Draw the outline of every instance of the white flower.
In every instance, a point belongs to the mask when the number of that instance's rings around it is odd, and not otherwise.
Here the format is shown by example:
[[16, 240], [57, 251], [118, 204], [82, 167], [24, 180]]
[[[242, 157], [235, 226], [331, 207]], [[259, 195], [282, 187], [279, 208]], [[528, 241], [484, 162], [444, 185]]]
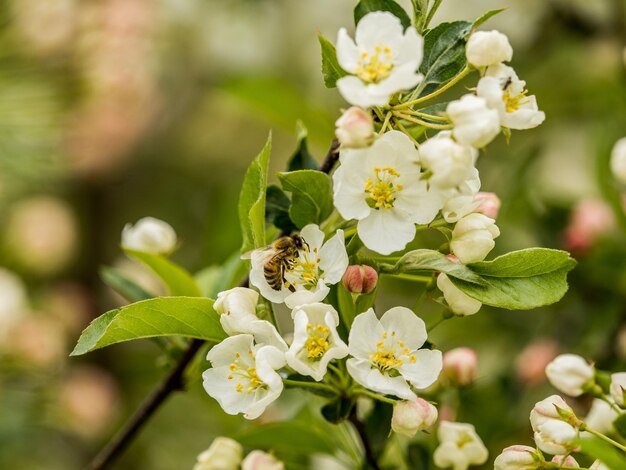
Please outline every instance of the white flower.
[[494, 220], [482, 214], [476, 213], [472, 213], [460, 219], [453, 230], [452, 237], [450, 244], [451, 251], [457, 256], [461, 263], [465, 264], [482, 261], [493, 248], [495, 245], [494, 239], [500, 235], [500, 231], [496, 225]]
[[592, 429], [603, 434], [609, 434], [614, 432], [613, 422], [616, 420], [619, 415], [611, 405], [602, 399], [595, 398], [587, 415], [584, 420], [585, 424]]
[[327, 285], [339, 283], [348, 265], [348, 257], [345, 247], [343, 230], [337, 230], [336, 234], [324, 243], [324, 234], [316, 224], [309, 224], [300, 230], [300, 236], [305, 242], [304, 249], [300, 250], [290, 268], [285, 270], [284, 278], [285, 282], [280, 290], [273, 289], [268, 283], [264, 274], [264, 266], [268, 260], [275, 252], [270, 249], [261, 249], [251, 252], [251, 262], [250, 283], [259, 289], [262, 296], [275, 303], [284, 303], [290, 308], [309, 303], [319, 302], [326, 297], [330, 289]]
[[624, 407], [625, 403], [624, 398], [624, 394], [626, 391], [626, 372], [620, 372], [611, 374], [610, 392], [613, 399], [620, 407]]
[[492, 141], [500, 133], [500, 123], [499, 116], [497, 111], [488, 107], [486, 101], [482, 98], [469, 94], [464, 96], [459, 100], [451, 102], [447, 107], [446, 111], [454, 127], [452, 131], [452, 135], [459, 143], [472, 146], [476, 148], [482, 148]]
[[470, 177], [478, 154], [477, 150], [472, 147], [464, 145], [460, 145], [450, 138], [450, 132], [443, 132], [421, 144], [419, 148], [419, 156], [420, 162], [425, 169], [429, 170], [432, 174], [428, 181], [432, 185], [444, 189], [454, 188], [460, 185]]
[[258, 450], [254, 450], [249, 453], [243, 461], [241, 466], [241, 470], [284, 470], [284, 464], [273, 456], [265, 452]]
[[546, 119], [544, 111], [539, 111], [535, 96], [528, 96], [525, 87], [526, 83], [518, 78], [513, 68], [503, 64], [499, 64], [488, 68], [484, 77], [479, 80], [476, 91], [477, 95], [485, 100], [488, 107], [498, 112], [500, 123], [503, 127], [522, 130], [537, 127]]
[[365, 246], [382, 254], [388, 254], [404, 248], [414, 237], [416, 232], [415, 224], [427, 224], [433, 220], [443, 205], [446, 195], [435, 188], [428, 188], [427, 182], [421, 178], [422, 174], [418, 165], [419, 155], [415, 147], [408, 137], [399, 131], [390, 131], [377, 139], [371, 147], [364, 149], [342, 151], [340, 157], [341, 165], [333, 174], [335, 206], [344, 219], [355, 219], [359, 221], [357, 227], [358, 233]]
[[321, 381], [326, 373], [328, 364], [331, 360], [345, 357], [348, 353], [348, 348], [338, 335], [336, 328], [339, 323], [339, 316], [337, 312], [332, 306], [322, 303], [314, 303], [300, 306], [293, 310], [292, 315], [294, 322], [294, 339], [285, 356], [288, 365], [298, 373], [312, 377], [317, 381]]
[[548, 379], [552, 385], [560, 391], [570, 396], [575, 397], [582, 395], [586, 386], [594, 382], [595, 368], [580, 356], [572, 354], [563, 354], [558, 356], [547, 365], [545, 371]]
[[17, 275], [6, 269], [0, 267], [0, 344], [8, 337], [13, 327], [18, 323], [20, 319], [26, 312], [28, 308], [27, 295], [26, 288], [22, 280]]
[[177, 242], [177, 237], [173, 228], [167, 223], [161, 220], [151, 217], [146, 217], [139, 220], [135, 225], [127, 224], [122, 231], [122, 239], [121, 243], [123, 248], [153, 254], [169, 254], [175, 249]]
[[393, 412], [391, 423], [391, 427], [394, 432], [411, 437], [415, 435], [418, 431], [422, 431], [428, 429], [436, 422], [438, 415], [437, 408], [430, 403], [423, 399], [419, 398], [415, 400], [406, 400], [394, 403]]
[[573, 447], [573, 441], [577, 438], [578, 432], [573, 426], [563, 421], [553, 420], [549, 420], [538, 427], [534, 434], [534, 439], [537, 446], [540, 450], [549, 454], [556, 455], [566, 454], [572, 451]]
[[413, 400], [417, 398], [410, 386], [423, 390], [435, 382], [442, 368], [442, 353], [437, 350], [419, 349], [428, 338], [424, 322], [409, 309], [404, 307], [394, 307], [386, 312], [379, 321], [373, 309], [356, 316], [349, 334], [349, 349], [351, 357], [347, 362], [348, 372], [358, 383], [371, 390], [384, 394], [394, 395], [406, 400]]
[[243, 451], [242, 445], [230, 438], [222, 437], [216, 437], [213, 441], [210, 447], [202, 453], [198, 455], [196, 464], [194, 465], [193, 470], [238, 470], [242, 461]]
[[244, 417], [248, 419], [254, 419], [261, 415], [267, 406], [279, 397], [283, 389], [283, 383], [280, 375], [275, 371], [285, 365], [284, 353], [272, 346], [259, 346], [254, 344], [253, 336], [248, 334], [242, 334], [227, 338], [209, 351], [206, 358], [212, 363], [212, 368], [207, 370], [203, 374], [203, 385], [208, 394], [216, 400], [227, 414], [233, 414], [244, 413]]
[[535, 470], [539, 468], [540, 457], [537, 454], [537, 450], [529, 446], [519, 445], [514, 445], [503, 449], [502, 453], [495, 458], [494, 465], [494, 470]]
[[480, 465], [486, 462], [488, 456], [488, 452], [482, 441], [471, 424], [442, 421], [438, 430], [438, 438], [440, 443], [433, 455], [434, 461], [438, 467], [447, 468], [451, 467], [455, 470], [465, 470], [471, 465]]
[[580, 468], [578, 463], [573, 456], [569, 455], [565, 456], [566, 455], [557, 455], [552, 458], [551, 462], [559, 465], [559, 467]]
[[589, 468], [589, 470], [609, 470], [608, 466], [607, 466], [599, 460], [595, 460]]
[[365, 108], [372, 106], [383, 106], [388, 104], [391, 96], [397, 92], [414, 88], [424, 77], [416, 71], [421, 64], [423, 53], [423, 39], [411, 25], [404, 33], [404, 30], [399, 19], [391, 13], [378, 11], [367, 14], [357, 24], [354, 42], [343, 28], [339, 31], [336, 48], [339, 65], [351, 75], [338, 79], [337, 84], [339, 92], [349, 103]]
[[549, 421], [562, 420], [564, 415], [574, 415], [572, 408], [558, 395], [553, 395], [541, 401], [536, 403], [530, 414], [530, 421], [533, 431], [538, 431], [539, 427]]
[[468, 63], [476, 67], [481, 67], [493, 65], [503, 62], [512, 60], [513, 50], [506, 35], [494, 30], [492, 31], [477, 31], [472, 34], [469, 39], [466, 46], [466, 55]]
[[447, 223], [455, 223], [463, 217], [473, 212], [477, 211], [481, 203], [476, 198], [481, 186], [481, 183], [478, 170], [474, 167], [470, 173], [469, 177], [455, 189], [448, 191], [447, 195], [447, 199], [441, 212]]
[[235, 287], [235, 288], [225, 291], [219, 293], [213, 307], [220, 316], [220, 323], [227, 334], [232, 335], [244, 333], [253, 334], [256, 345], [272, 345], [283, 351], [287, 351], [287, 345], [279, 334], [274, 325], [267, 321], [259, 319], [256, 314], [256, 308], [259, 294], [255, 291], [251, 289], [242, 287]]
[[342, 148], [361, 148], [369, 146], [373, 141], [375, 137], [373, 122], [370, 114], [361, 108], [353, 106], [344, 112], [340, 118], [336, 122], [336, 136]]
[[622, 183], [626, 184], [626, 137], [625, 137], [618, 140], [615, 144], [612, 150], [610, 164], [611, 170], [613, 175], [615, 179]]
[[437, 287], [441, 290], [450, 309], [455, 315], [464, 316], [472, 315], [478, 312], [482, 306], [481, 302], [469, 296], [456, 287], [445, 273], [440, 273], [437, 279]]

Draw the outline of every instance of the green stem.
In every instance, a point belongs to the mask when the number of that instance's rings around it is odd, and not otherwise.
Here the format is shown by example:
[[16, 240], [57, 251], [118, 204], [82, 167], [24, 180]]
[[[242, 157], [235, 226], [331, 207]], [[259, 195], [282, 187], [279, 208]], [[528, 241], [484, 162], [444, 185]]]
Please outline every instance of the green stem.
[[399, 104], [393, 107], [393, 109], [401, 109], [412, 106], [416, 104], [422, 103], [438, 96], [450, 88], [455, 85], [471, 72], [470, 68], [466, 66], [463, 70], [443, 86], [433, 92], [429, 94], [411, 101]]
[[410, 281], [415, 282], [430, 283], [432, 279], [432, 276], [419, 275], [415, 275], [403, 273], [399, 273], [395, 274], [387, 274], [385, 275], [389, 276]]
[[436, 321], [431, 325], [427, 327], [427, 332], [429, 333], [446, 320], [449, 318], [445, 316], [443, 316], [438, 320]]
[[435, 0], [432, 6], [429, 11], [424, 23], [423, 28], [424, 29], [428, 28], [428, 27], [434, 16], [434, 15], [442, 2], [442, 0]]
[[453, 125], [441, 124], [434, 124], [402, 113], [394, 110], [393, 115], [404, 120], [426, 127], [438, 130], [447, 130], [452, 129]]
[[449, 118], [441, 116], [438, 116], [430, 114], [424, 113], [410, 109], [403, 109], [402, 112], [413, 116], [420, 117], [426, 119], [443, 122], [450, 122]]
[[401, 131], [410, 139], [417, 149], [420, 145], [419, 143], [400, 121], [397, 121], [396, 124]]
[[584, 430], [597, 437], [612, 445], [625, 452], [626, 452], [626, 446], [623, 445], [603, 434], [599, 432], [586, 427], [582, 430]]
[[375, 393], [371, 392], [368, 390], [359, 388], [359, 389], [354, 390], [353, 394], [369, 397], [382, 402], [388, 403], [394, 405], [398, 400], [391, 399]]
[[392, 112], [390, 110], [386, 115], [383, 123], [379, 132], [379, 135], [382, 135], [385, 131], [390, 122], [390, 120], [392, 116]]
[[329, 385], [323, 383], [313, 382], [309, 382], [287, 379], [283, 379], [283, 383], [287, 386], [291, 387], [308, 388], [313, 389], [322, 390], [333, 393], [333, 394], [337, 394], [337, 390]]

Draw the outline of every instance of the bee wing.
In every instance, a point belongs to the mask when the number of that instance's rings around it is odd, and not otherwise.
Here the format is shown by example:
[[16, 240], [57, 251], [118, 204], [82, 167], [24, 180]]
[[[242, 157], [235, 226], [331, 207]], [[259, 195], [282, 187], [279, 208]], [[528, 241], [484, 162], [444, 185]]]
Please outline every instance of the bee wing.
[[246, 260], [247, 259], [251, 259], [253, 254], [256, 252], [260, 252], [264, 254], [265, 257], [265, 252], [270, 251], [276, 252], [275, 251], [271, 246], [267, 246], [267, 247], [260, 249], [255, 249], [248, 251], [244, 253], [240, 256], [240, 259]]
[[270, 246], [266, 247], [267, 248], [253, 250], [242, 255], [240, 259], [251, 259], [254, 266], [255, 265], [263, 265], [266, 263], [277, 254], [276, 250]]

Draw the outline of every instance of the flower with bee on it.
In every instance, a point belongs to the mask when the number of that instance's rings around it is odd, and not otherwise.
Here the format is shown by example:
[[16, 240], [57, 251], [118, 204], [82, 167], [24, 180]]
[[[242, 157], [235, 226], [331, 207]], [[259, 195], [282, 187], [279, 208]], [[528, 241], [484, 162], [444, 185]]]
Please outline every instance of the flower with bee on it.
[[310, 224], [302, 228], [299, 235], [291, 237], [293, 242], [280, 239], [271, 246], [253, 251], [250, 256], [251, 262], [250, 283], [258, 288], [263, 297], [275, 303], [284, 303], [290, 308], [323, 300], [330, 290], [329, 285], [340, 282], [348, 264], [348, 257], [345, 247], [343, 230], [338, 230], [334, 236], [324, 242], [325, 235], [316, 224]]

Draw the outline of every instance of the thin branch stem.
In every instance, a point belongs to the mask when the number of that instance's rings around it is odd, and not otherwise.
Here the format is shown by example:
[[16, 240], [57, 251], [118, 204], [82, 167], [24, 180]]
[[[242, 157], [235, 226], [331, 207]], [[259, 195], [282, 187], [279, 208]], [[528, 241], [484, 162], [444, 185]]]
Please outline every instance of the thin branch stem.
[[447, 83], [438, 89], [431, 93], [422, 97], [403, 103], [396, 105], [391, 109], [401, 109], [425, 102], [429, 100], [438, 96], [449, 89], [455, 85], [471, 72], [471, 70], [469, 67], [465, 67], [464, 69]]
[[322, 390], [336, 394], [338, 393], [336, 389], [327, 384], [316, 382], [310, 382], [302, 381], [287, 379], [283, 379], [283, 382], [286, 386], [302, 388], [308, 388], [313, 389]]
[[391, 399], [375, 393], [368, 391], [370, 390], [362, 389], [356, 389], [353, 393], [357, 395], [359, 395], [366, 396], [379, 401], [394, 405], [395, 404], [397, 400]]
[[382, 135], [385, 131], [388, 126], [389, 126], [390, 120], [392, 116], [392, 112], [390, 111], [388, 112], [387, 112], [383, 123], [379, 132], [379, 135]]
[[584, 430], [597, 437], [625, 452], [626, 452], [626, 446], [623, 445], [603, 434], [587, 427], [586, 426]]
[[397, 120], [396, 124], [401, 131], [409, 138], [416, 147], [417, 148], [419, 148], [420, 144], [418, 142], [399, 120], [398, 122]]
[[365, 426], [358, 418], [356, 412], [356, 407], [353, 407], [349, 417], [349, 420], [353, 425], [360, 437], [363, 445], [365, 457], [366, 461], [373, 470], [380, 470], [377, 460], [370, 443], [367, 434]]
[[449, 119], [447, 117], [432, 115], [433, 114], [424, 113], [410, 109], [403, 109], [402, 112], [410, 115], [420, 117], [426, 119], [444, 122], [449, 122]]
[[425, 121], [402, 113], [398, 111], [394, 111], [393, 114], [395, 116], [410, 122], [426, 127], [439, 130], [447, 130], [452, 129], [453, 125], [436, 124]]

